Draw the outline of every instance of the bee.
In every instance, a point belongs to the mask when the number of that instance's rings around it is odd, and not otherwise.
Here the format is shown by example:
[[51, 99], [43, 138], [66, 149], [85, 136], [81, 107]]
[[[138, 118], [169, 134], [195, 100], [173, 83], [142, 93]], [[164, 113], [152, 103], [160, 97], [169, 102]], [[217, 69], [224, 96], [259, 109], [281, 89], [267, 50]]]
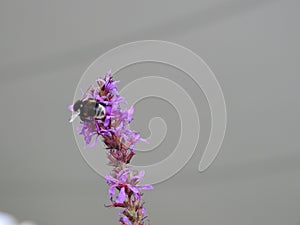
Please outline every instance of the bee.
[[91, 98], [84, 100], [77, 100], [73, 106], [73, 112], [74, 112], [69, 121], [71, 123], [79, 116], [82, 121], [88, 122], [92, 122], [92, 119], [102, 119], [105, 115], [106, 111], [104, 106], [93, 99]]

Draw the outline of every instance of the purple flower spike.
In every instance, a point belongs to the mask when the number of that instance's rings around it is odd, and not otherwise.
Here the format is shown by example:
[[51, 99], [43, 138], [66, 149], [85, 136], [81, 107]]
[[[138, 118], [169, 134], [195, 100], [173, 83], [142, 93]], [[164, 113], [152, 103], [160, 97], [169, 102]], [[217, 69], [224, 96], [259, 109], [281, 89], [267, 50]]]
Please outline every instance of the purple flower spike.
[[[126, 110], [121, 109], [120, 104], [126, 103], [125, 99], [119, 94], [116, 84], [119, 82], [112, 79], [112, 72], [108, 71], [104, 78], [96, 79], [97, 87], [91, 86], [86, 93], [82, 93], [82, 97], [81, 101], [88, 100], [95, 102], [103, 108], [103, 114], [99, 117], [88, 116], [77, 128], [78, 134], [83, 136], [85, 143], [85, 148], [96, 147], [100, 136], [106, 146], [109, 163], [114, 168], [111, 173], [106, 175], [105, 179], [109, 187], [110, 200], [112, 204], [106, 207], [120, 207], [123, 209], [119, 214], [120, 218], [119, 220], [122, 225], [146, 225], [146, 212], [142, 198], [143, 193], [140, 191], [153, 189], [152, 185], [139, 185], [145, 174], [144, 170], [139, 172], [131, 169], [127, 166], [130, 162], [135, 153], [134, 149], [137, 142], [142, 141], [147, 143], [147, 141], [141, 137], [139, 133], [128, 128], [133, 119], [134, 110], [133, 106]], [[73, 105], [70, 105], [68, 110], [73, 111]]]

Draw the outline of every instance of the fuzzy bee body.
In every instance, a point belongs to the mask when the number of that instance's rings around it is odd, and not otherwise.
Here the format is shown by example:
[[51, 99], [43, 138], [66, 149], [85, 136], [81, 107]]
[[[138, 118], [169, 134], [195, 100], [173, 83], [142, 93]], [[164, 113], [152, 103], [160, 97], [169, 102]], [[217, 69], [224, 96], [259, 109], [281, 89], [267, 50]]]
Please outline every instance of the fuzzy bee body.
[[71, 118], [69, 122], [73, 122], [78, 115], [82, 121], [88, 122], [92, 122], [92, 119], [102, 119], [105, 115], [106, 111], [104, 106], [97, 102], [93, 99], [89, 99], [85, 100], [78, 100], [73, 106], [73, 111], [74, 113]]

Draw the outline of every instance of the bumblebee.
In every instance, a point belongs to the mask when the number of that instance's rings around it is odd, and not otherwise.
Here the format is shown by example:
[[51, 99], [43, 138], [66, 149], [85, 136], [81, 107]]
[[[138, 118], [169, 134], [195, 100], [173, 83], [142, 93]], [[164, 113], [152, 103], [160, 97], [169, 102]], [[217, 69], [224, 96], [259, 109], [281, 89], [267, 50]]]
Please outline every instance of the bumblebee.
[[106, 111], [104, 106], [97, 102], [93, 99], [90, 98], [86, 100], [77, 100], [73, 106], [73, 112], [74, 112], [69, 121], [71, 123], [79, 116], [82, 121], [88, 122], [92, 122], [92, 119], [102, 119], [105, 115]]

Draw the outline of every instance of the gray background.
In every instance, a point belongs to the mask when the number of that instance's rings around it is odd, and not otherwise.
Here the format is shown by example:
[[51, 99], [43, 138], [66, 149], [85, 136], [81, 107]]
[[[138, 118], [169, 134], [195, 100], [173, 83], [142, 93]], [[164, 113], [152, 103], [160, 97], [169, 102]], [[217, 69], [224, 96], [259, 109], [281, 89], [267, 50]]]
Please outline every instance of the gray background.
[[[228, 111], [228, 128], [221, 152], [214, 163], [206, 172], [199, 174], [197, 170], [202, 148], [207, 140], [209, 124], [204, 122], [204, 130], [199, 149], [187, 166], [170, 180], [155, 186], [155, 190], [146, 193], [147, 208], [153, 224], [258, 225], [300, 225], [299, 132], [299, 84], [300, 80], [298, 63], [300, 54], [299, 10], [300, 2], [295, 0], [270, 1], [266, 0], [146, 1], [2, 1], [0, 5], [0, 79], [1, 125], [0, 147], [0, 210], [13, 214], [21, 220], [30, 219], [41, 225], [96, 224], [116, 224], [117, 212], [103, 207], [108, 202], [107, 187], [104, 181], [88, 167], [77, 148], [71, 126], [67, 122], [69, 115], [66, 107], [72, 100], [76, 86], [83, 72], [94, 59], [108, 50], [120, 44], [141, 39], [161, 39], [178, 43], [191, 49], [202, 57], [214, 71], [223, 89]], [[146, 108], [142, 106], [164, 104], [158, 99], [150, 99], [147, 104], [140, 102], [136, 107], [136, 120], [141, 121], [135, 128], [148, 135], [147, 123], [138, 117]], [[157, 151], [157, 156], [149, 155], [145, 163], [153, 162], [169, 154], [173, 143], [168, 144], [172, 138], [168, 138], [165, 150]], [[207, 103], [199, 91], [199, 106], [203, 107], [201, 114], [202, 122], [208, 119]], [[127, 72], [147, 70], [149, 74], [154, 66], [144, 65], [138, 68], [128, 68]], [[171, 114], [172, 107], [167, 104], [158, 109], [162, 116]], [[176, 123], [176, 114], [173, 120], [170, 124]], [[191, 85], [189, 93], [194, 94]], [[143, 153], [140, 158], [148, 156]]]

